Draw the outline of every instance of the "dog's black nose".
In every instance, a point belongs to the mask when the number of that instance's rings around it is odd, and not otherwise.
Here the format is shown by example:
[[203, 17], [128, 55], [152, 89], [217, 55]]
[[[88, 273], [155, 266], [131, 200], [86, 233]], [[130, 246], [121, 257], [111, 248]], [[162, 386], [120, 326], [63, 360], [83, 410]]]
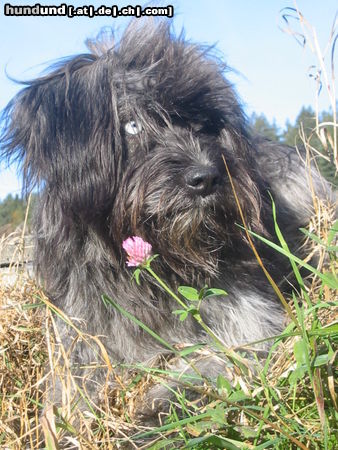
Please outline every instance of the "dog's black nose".
[[217, 168], [213, 166], [204, 166], [199, 168], [190, 169], [185, 175], [185, 179], [186, 185], [188, 189], [192, 194], [204, 196], [208, 195], [216, 191], [220, 184], [221, 179], [220, 174]]

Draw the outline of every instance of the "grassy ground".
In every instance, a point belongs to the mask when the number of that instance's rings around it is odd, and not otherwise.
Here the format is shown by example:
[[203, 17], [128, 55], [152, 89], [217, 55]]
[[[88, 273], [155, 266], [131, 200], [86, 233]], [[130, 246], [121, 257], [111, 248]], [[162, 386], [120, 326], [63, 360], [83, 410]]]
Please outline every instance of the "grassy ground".
[[[338, 333], [337, 314], [338, 304], [334, 289], [337, 284], [332, 211], [317, 204], [317, 212], [310, 230], [319, 258], [319, 270], [308, 279], [301, 278], [296, 268], [298, 286], [289, 302], [294, 320], [290, 319], [284, 333], [276, 339], [267, 358], [254, 373], [233, 360], [229, 362], [228, 373], [219, 376], [215, 385], [204, 383], [197, 385], [187, 378], [181, 380], [179, 389], [168, 416], [162, 416], [162, 427], [146, 427], [138, 425], [134, 415], [136, 406], [149, 387], [155, 383], [165, 383], [174, 376], [165, 360], [158, 368], [136, 367], [130, 369], [128, 378], [118, 378], [102, 347], [100, 365], [107, 368], [107, 382], [103, 389], [103, 400], [97, 410], [84, 393], [80, 392], [87, 403], [86, 413], [79, 413], [71, 399], [70, 388], [76, 381], [68, 370], [57, 367], [60, 356], [67, 358], [67, 349], [62, 348], [53, 318], [57, 311], [52, 311], [47, 298], [21, 268], [13, 268], [18, 277], [14, 285], [7, 288], [5, 281], [0, 282], [0, 411], [0, 448], [9, 449], [34, 448], [94, 448], [100, 449], [129, 448], [176, 448], [209, 449], [274, 448], [279, 449], [302, 448], [337, 449], [337, 399], [334, 391]], [[47, 408], [43, 419], [38, 419], [44, 405], [43, 391], [46, 377], [56, 380], [60, 375], [64, 381], [65, 405], [62, 410]], [[185, 387], [192, 387], [203, 401], [189, 401], [185, 396]], [[202, 348], [189, 356], [199, 358], [212, 351]], [[97, 343], [99, 338], [87, 336], [79, 332], [79, 339]], [[108, 381], [116, 375], [119, 383], [113, 389]], [[44, 371], [49, 362], [52, 371]], [[46, 436], [46, 444], [41, 443]]]

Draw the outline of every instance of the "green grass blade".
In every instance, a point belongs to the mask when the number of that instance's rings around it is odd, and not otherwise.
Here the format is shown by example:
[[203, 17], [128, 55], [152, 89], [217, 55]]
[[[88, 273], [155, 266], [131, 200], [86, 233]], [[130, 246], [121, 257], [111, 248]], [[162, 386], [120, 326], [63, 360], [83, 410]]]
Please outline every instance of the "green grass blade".
[[110, 304], [122, 314], [136, 324], [150, 335], [164, 346], [173, 352], [174, 354], [179, 355], [179, 352], [172, 346], [146, 325], [130, 313], [127, 311], [116, 302], [106, 295], [102, 295], [102, 298], [105, 304]]
[[[320, 272], [316, 269], [296, 256], [286, 251], [280, 246], [259, 235], [251, 230], [247, 230], [249, 234], [260, 240], [269, 246], [290, 259], [291, 259], [312, 273], [316, 275], [321, 279], [324, 284], [333, 289], [338, 289], [338, 279], [334, 277], [329, 276]], [[246, 229], [241, 225], [237, 224], [237, 226], [244, 230]]]

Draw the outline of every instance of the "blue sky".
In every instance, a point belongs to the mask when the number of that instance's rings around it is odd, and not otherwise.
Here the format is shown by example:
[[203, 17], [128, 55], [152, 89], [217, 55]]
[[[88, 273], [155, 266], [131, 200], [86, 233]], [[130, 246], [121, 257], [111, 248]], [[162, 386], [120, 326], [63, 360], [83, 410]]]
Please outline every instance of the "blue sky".
[[[152, 1], [154, 5], [172, 4], [174, 8], [174, 26], [177, 31], [184, 27], [187, 38], [193, 41], [216, 45], [229, 65], [236, 70], [230, 77], [243, 101], [245, 109], [248, 114], [252, 112], [263, 113], [271, 120], [275, 119], [277, 123], [282, 129], [289, 118], [292, 123], [303, 105], [315, 105], [315, 84], [308, 74], [309, 67], [317, 63], [316, 59], [309, 49], [302, 49], [290, 35], [282, 32], [278, 27], [282, 24], [280, 10], [286, 7], [294, 7], [294, 0], [185, 0], [167, 1], [160, 2]], [[117, 26], [123, 29], [128, 19], [114, 19], [107, 17], [93, 18], [81, 17], [77, 18], [55, 17], [5, 17], [3, 13], [4, 0], [0, 4], [0, 110], [4, 107], [20, 88], [5, 75], [24, 80], [36, 76], [46, 67], [45, 63], [52, 62], [61, 57], [86, 51], [84, 42], [87, 37], [95, 37], [102, 26]], [[336, 0], [300, 0], [296, 3], [304, 16], [316, 29], [322, 49], [327, 44], [337, 7]], [[15, 193], [20, 192], [20, 185], [14, 169], [6, 170], [1, 165], [0, 180], [0, 199], [10, 192]], [[97, 7], [103, 4], [123, 6], [140, 4], [140, 1], [119, 1], [115, 2], [93, 1], [40, 1], [42, 5], [66, 3], [76, 6], [91, 5]], [[5, 0], [12, 5], [34, 5], [38, 1], [20, 0]], [[323, 91], [320, 101], [320, 109], [328, 109], [329, 105], [327, 97]]]

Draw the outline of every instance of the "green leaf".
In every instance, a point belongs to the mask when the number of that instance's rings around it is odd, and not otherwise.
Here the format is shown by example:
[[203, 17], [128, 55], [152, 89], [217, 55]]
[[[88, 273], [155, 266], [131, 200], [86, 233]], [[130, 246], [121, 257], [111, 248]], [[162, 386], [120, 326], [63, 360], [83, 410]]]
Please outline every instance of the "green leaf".
[[204, 285], [202, 289], [200, 290], [199, 295], [199, 300], [202, 300], [204, 297], [205, 292], [208, 288], [208, 285]]
[[225, 410], [223, 406], [222, 405], [218, 405], [218, 406], [210, 408], [208, 408], [209, 413], [210, 411], [210, 416], [212, 421], [217, 423], [221, 425], [224, 425], [226, 415], [225, 414]]
[[289, 381], [290, 385], [292, 385], [296, 383], [298, 379], [302, 379], [304, 376], [306, 372], [306, 368], [303, 366], [297, 368], [293, 371], [292, 371], [289, 377]]
[[179, 316], [179, 320], [183, 322], [188, 317], [188, 313], [189, 312], [185, 311]]
[[231, 383], [224, 377], [222, 375], [218, 375], [217, 380], [217, 384], [216, 382], [217, 388], [220, 394], [225, 391], [228, 393], [230, 393], [232, 389]]
[[224, 296], [228, 295], [227, 292], [221, 289], [213, 288], [209, 288], [205, 293], [204, 298], [206, 298], [212, 296]]
[[228, 398], [229, 401], [234, 402], [238, 402], [246, 400], [249, 398], [243, 391], [239, 390], [239, 391], [231, 393]]
[[174, 315], [178, 315], [180, 321], [184, 321], [187, 317], [189, 313], [188, 310], [176, 310], [172, 312]]
[[184, 348], [183, 350], [179, 352], [180, 356], [183, 357], [195, 352], [199, 350], [204, 347], [205, 347], [206, 344], [201, 344], [203, 343], [199, 344], [198, 344]]
[[185, 298], [188, 300], [193, 301], [197, 301], [199, 300], [199, 296], [198, 291], [194, 288], [187, 286], [179, 286], [178, 288], [178, 292]]
[[313, 366], [315, 367], [319, 367], [323, 365], [327, 365], [330, 359], [328, 354], [324, 354], [316, 357], [315, 358], [313, 362]]
[[253, 438], [255, 438], [257, 435], [257, 431], [253, 428], [249, 426], [244, 426], [241, 428], [241, 432], [246, 439]]
[[297, 362], [298, 366], [305, 365], [307, 364], [308, 358], [308, 349], [307, 344], [304, 339], [299, 339], [301, 340], [296, 341], [294, 345], [294, 355]]
[[199, 312], [195, 307], [191, 306], [187, 308], [187, 312], [193, 315], [194, 316], [198, 314], [199, 314]]
[[137, 268], [134, 272], [132, 278], [135, 278], [137, 284], [140, 285], [140, 277], [141, 269]]
[[181, 310], [176, 310], [172, 311], [172, 314], [177, 315], [179, 315], [183, 313], [184, 312], [186, 312], [186, 310], [179, 309]]

